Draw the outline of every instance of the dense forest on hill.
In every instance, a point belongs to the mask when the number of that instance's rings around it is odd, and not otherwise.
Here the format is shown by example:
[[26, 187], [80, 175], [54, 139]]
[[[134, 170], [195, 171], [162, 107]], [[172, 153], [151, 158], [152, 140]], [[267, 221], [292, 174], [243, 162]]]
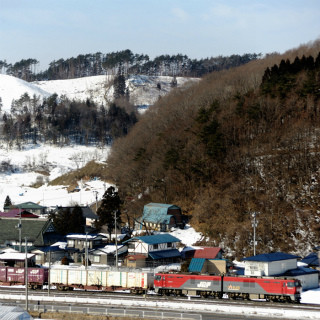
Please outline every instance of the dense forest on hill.
[[40, 72], [36, 72], [38, 61], [35, 59], [25, 59], [12, 64], [0, 59], [0, 72], [20, 78], [27, 81], [32, 81], [66, 79], [100, 75], [113, 75], [117, 74], [120, 68], [123, 75], [136, 74], [152, 76], [169, 76], [200, 77], [211, 72], [238, 66], [259, 58], [262, 54], [249, 54], [212, 57], [198, 60], [189, 58], [188, 56], [180, 54], [174, 55], [160, 55], [151, 60], [147, 54], [134, 54], [130, 49], [104, 54], [100, 52], [92, 54], [81, 54], [76, 57], [72, 57], [67, 59], [61, 59], [51, 62], [47, 70]]
[[31, 97], [26, 93], [20, 99], [13, 101], [10, 113], [5, 112], [2, 117], [3, 122], [0, 128], [0, 136], [7, 144], [10, 147], [14, 145], [20, 147], [24, 144], [29, 143], [33, 144], [42, 143], [49, 143], [62, 146], [71, 144], [92, 145], [104, 145], [111, 144], [113, 140], [127, 134], [131, 127], [138, 121], [136, 109], [124, 96], [125, 92], [119, 93], [116, 89], [115, 93], [121, 94], [107, 107], [102, 105], [98, 105], [88, 100], [83, 102], [75, 101], [71, 101], [65, 97], [58, 97], [56, 93], [40, 102], [38, 97]]
[[239, 67], [209, 74], [198, 84], [186, 90], [176, 89], [147, 111], [144, 116], [132, 129], [128, 135], [117, 140], [114, 144], [108, 162], [107, 177], [119, 187], [127, 215], [134, 218], [146, 202], [172, 203], [181, 206], [185, 213], [190, 215], [192, 225], [210, 239], [210, 244], [224, 246], [232, 256], [241, 257], [253, 254], [253, 229], [251, 225], [251, 213], [256, 211], [258, 220], [257, 233], [257, 254], [278, 250], [295, 253], [305, 253], [318, 243], [320, 234], [320, 186], [319, 153], [320, 143], [320, 40], [309, 46], [301, 46], [282, 55], [274, 54]]

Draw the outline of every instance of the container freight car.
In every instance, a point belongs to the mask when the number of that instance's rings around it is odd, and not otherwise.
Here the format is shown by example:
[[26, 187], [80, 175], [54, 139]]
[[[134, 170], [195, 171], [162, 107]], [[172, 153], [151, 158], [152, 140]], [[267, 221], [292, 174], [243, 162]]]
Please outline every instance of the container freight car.
[[264, 277], [258, 278], [230, 276], [217, 276], [201, 275], [179, 274], [169, 274], [159, 273], [155, 275], [154, 286], [155, 292], [164, 295], [174, 294], [177, 295], [199, 295], [205, 298], [209, 296], [222, 298], [223, 294], [227, 294], [229, 298], [235, 299], [239, 298], [246, 299], [253, 299], [257, 298], [275, 301], [300, 302], [301, 286], [300, 281], [292, 279]]
[[130, 271], [113, 271], [102, 269], [85, 269], [81, 267], [79, 268], [52, 268], [50, 271], [50, 285], [54, 285], [60, 290], [71, 290], [75, 288], [90, 290], [114, 291], [117, 290], [129, 290], [133, 293], [144, 293], [149, 289], [153, 289], [154, 273], [138, 271], [134, 272]]
[[[25, 285], [25, 269], [16, 267], [0, 267], [0, 285]], [[31, 289], [35, 289], [42, 288], [42, 286], [48, 284], [48, 270], [43, 268], [28, 268], [28, 287]]]

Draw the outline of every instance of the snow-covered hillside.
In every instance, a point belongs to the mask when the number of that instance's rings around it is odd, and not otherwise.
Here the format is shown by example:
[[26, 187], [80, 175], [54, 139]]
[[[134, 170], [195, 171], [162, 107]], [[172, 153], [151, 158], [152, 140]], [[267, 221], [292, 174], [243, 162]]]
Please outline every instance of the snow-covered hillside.
[[0, 74], [0, 97], [2, 100], [2, 111], [10, 111], [11, 105], [13, 99], [18, 100], [23, 94], [27, 93], [31, 97], [35, 96], [33, 95], [39, 96], [42, 98], [50, 96], [50, 93], [35, 85], [14, 77], [2, 74]]
[[[79, 100], [83, 101], [89, 99], [99, 104], [106, 105], [113, 100], [113, 76], [96, 76], [73, 79], [65, 80], [60, 80], [42, 81], [30, 83], [11, 76], [0, 74], [0, 96], [3, 106], [1, 111], [9, 111], [11, 107], [11, 103], [13, 99], [18, 100], [26, 91], [31, 98], [34, 95], [44, 98], [56, 93], [59, 97], [63, 95], [67, 97], [71, 100]], [[130, 92], [130, 100], [134, 105], [141, 106], [148, 106], [153, 104], [159, 97], [167, 94], [171, 89], [172, 77], [163, 76], [153, 77], [138, 75], [131, 75], [126, 82]], [[198, 82], [200, 79], [177, 77], [177, 82], [178, 86], [182, 86], [189, 82]]]
[[[79, 181], [77, 192], [68, 192], [67, 186], [48, 186], [48, 182], [79, 167], [83, 167], [88, 162], [92, 160], [101, 161], [107, 158], [110, 148], [99, 149], [94, 147], [77, 146], [65, 147], [61, 148], [57, 147], [42, 145], [35, 146], [25, 146], [23, 150], [13, 149], [8, 150], [0, 145], [0, 211], [2, 211], [4, 202], [7, 194], [13, 203], [34, 202], [44, 206], [52, 207], [59, 206], [66, 206], [75, 203], [82, 205], [86, 205], [95, 202], [96, 196], [100, 200], [109, 184], [94, 177], [85, 181]], [[37, 182], [42, 182], [43, 186], [36, 188], [31, 186]], [[49, 171], [49, 175], [44, 174], [44, 167]]]

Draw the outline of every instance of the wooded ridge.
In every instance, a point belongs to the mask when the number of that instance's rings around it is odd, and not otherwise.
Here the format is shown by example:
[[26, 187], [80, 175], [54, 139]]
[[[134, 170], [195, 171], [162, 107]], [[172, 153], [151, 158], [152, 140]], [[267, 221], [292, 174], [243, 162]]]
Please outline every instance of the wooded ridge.
[[312, 45], [299, 47], [282, 55], [274, 54], [239, 67], [209, 74], [198, 84], [186, 90], [177, 89], [151, 107], [126, 136], [119, 139], [114, 143], [107, 167], [107, 177], [119, 187], [119, 192], [125, 201], [125, 209], [129, 216], [136, 218], [140, 213], [144, 204], [150, 202], [172, 203], [181, 207], [191, 218], [192, 226], [209, 238], [212, 245], [223, 246], [234, 258], [253, 254], [253, 229], [251, 225], [251, 212], [257, 212], [257, 252], [268, 252], [280, 250], [286, 252], [305, 253], [318, 243], [320, 234], [319, 187], [320, 173], [319, 169], [320, 55], [320, 41], [315, 41]]

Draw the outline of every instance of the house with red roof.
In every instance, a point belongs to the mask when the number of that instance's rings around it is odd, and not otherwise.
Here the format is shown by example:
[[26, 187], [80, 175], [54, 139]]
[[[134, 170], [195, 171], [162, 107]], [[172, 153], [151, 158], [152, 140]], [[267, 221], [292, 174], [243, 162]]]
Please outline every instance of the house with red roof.
[[185, 247], [181, 253], [183, 258], [186, 259], [198, 258], [211, 259], [222, 259], [223, 252], [224, 252], [222, 248], [216, 247]]
[[4, 212], [0, 212], [0, 217], [5, 218], [39, 218], [39, 216], [25, 210], [21, 210], [17, 208], [13, 209], [9, 210], [11, 211]]

